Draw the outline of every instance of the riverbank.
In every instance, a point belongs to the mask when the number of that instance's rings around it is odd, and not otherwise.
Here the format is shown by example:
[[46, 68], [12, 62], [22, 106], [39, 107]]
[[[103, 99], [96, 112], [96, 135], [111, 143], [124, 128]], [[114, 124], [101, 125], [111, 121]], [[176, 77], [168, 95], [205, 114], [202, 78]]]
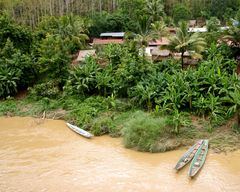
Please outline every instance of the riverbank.
[[209, 122], [202, 118], [196, 116], [190, 115], [184, 119], [184, 123], [181, 124], [180, 131], [177, 135], [173, 133], [173, 129], [169, 123], [169, 117], [156, 112], [145, 112], [137, 108], [135, 108], [126, 100], [117, 100], [110, 97], [106, 98], [100, 97], [90, 97], [86, 99], [77, 97], [66, 97], [53, 100], [46, 98], [35, 100], [30, 97], [22, 97], [19, 99], [15, 99], [11, 98], [1, 102], [0, 109], [0, 115], [9, 117], [18, 116], [26, 117], [27, 116], [43, 119], [64, 120], [75, 124], [91, 132], [97, 136], [108, 134], [113, 137], [122, 137], [124, 142], [125, 147], [134, 149], [140, 151], [161, 152], [173, 150], [192, 145], [197, 140], [203, 138], [209, 139], [211, 148], [214, 152], [226, 152], [240, 149], [240, 134], [233, 129], [235, 119], [230, 119], [220, 126], [218, 126], [209, 128]]
[[65, 125], [65, 121], [59, 120], [45, 120], [28, 117], [0, 117], [0, 155], [1, 159], [0, 170], [0, 182], [1, 190], [10, 192], [17, 191], [46, 191], [50, 192], [57, 191], [61, 192], [70, 191], [105, 191], [137, 191], [152, 192], [159, 191], [163, 192], [172, 191], [192, 191], [199, 192], [205, 190], [211, 192], [227, 191], [236, 192], [240, 190], [239, 180], [240, 174], [239, 159], [240, 161], [240, 151], [237, 151], [225, 154], [216, 154], [211, 151], [208, 154], [206, 162], [203, 168], [196, 178], [191, 180], [187, 177], [188, 165], [177, 174], [173, 168], [185, 149], [162, 153], [142, 153], [124, 148], [122, 142], [122, 138], [112, 138], [108, 136], [95, 137], [91, 140], [86, 139], [73, 132]]

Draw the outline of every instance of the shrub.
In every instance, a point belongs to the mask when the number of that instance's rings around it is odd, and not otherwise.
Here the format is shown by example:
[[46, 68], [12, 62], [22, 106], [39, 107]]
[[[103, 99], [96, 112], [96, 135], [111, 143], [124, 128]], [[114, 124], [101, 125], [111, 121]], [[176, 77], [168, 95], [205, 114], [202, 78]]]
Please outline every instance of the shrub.
[[184, 20], [185, 21], [190, 19], [191, 18], [191, 14], [190, 10], [186, 6], [182, 4], [179, 4], [175, 6], [174, 9], [173, 14], [173, 18], [175, 22], [176, 23], [177, 23], [182, 20]]
[[101, 118], [103, 117], [96, 119], [91, 125], [91, 129], [90, 129], [92, 133], [96, 136], [98, 136], [110, 133], [110, 130], [114, 129], [113, 128], [113, 126], [111, 118]]
[[33, 88], [29, 88], [30, 92], [30, 95], [35, 98], [37, 99], [40, 98], [45, 97], [53, 99], [57, 97], [60, 93], [60, 92], [59, 88], [57, 84], [54, 80], [51, 80], [49, 81], [34, 85], [34, 87]]
[[19, 82], [21, 74], [21, 71], [17, 69], [12, 69], [8, 67], [6, 67], [0, 66], [0, 97], [5, 97], [10, 96], [16, 93], [17, 93], [17, 83]]
[[94, 118], [97, 117], [98, 113], [105, 111], [109, 108], [108, 107], [107, 99], [103, 97], [98, 96], [96, 97], [88, 97], [87, 99], [83, 99], [79, 98], [80, 99], [75, 98], [72, 103], [65, 103], [64, 106], [65, 106], [64, 109], [70, 109], [69, 118], [71, 118], [77, 125], [81, 126], [85, 125], [85, 126], [90, 123], [91, 123]]
[[97, 64], [95, 59], [91, 57], [89, 57], [83, 65], [76, 66], [76, 67], [71, 70], [70, 69], [68, 80], [64, 88], [64, 91], [69, 93], [67, 94], [81, 94], [85, 95], [86, 94], [90, 94], [88, 95], [95, 93], [97, 89], [96, 90], [97, 85], [96, 80], [96, 76], [98, 72], [100, 69], [99, 65]]
[[134, 148], [140, 151], [144, 151], [155, 152], [162, 150], [159, 147], [159, 142], [161, 138], [165, 133], [166, 135], [166, 119], [162, 118], [154, 118], [149, 115], [149, 114], [143, 112], [137, 111], [132, 117], [125, 125], [125, 127], [123, 130], [123, 137], [124, 145], [128, 148]]
[[24, 88], [33, 83], [33, 82], [36, 77], [36, 70], [33, 62], [31, 56], [24, 54], [22, 54], [20, 50], [14, 48], [13, 44], [14, 43], [9, 40], [11, 39], [7, 39], [5, 46], [1, 49], [0, 50], [0, 97], [4, 97], [10, 95], [14, 95], [19, 89]]

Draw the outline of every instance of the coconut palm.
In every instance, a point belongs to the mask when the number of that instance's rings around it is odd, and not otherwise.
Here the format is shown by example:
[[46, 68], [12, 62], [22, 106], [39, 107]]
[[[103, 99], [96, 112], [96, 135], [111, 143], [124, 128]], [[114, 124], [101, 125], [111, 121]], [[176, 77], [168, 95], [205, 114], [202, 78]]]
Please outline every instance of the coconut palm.
[[181, 58], [182, 70], [183, 68], [183, 63], [184, 65], [183, 57], [185, 52], [188, 51], [192, 51], [193, 53], [192, 55], [199, 59], [202, 58], [201, 52], [203, 52], [205, 48], [206, 44], [205, 39], [201, 37], [200, 37], [198, 33], [190, 34], [188, 31], [188, 26], [186, 22], [180, 22], [179, 25], [180, 25], [178, 31], [177, 29], [176, 35], [170, 38], [169, 48], [172, 51], [180, 52], [181, 54]]
[[156, 21], [161, 20], [162, 17], [165, 16], [164, 9], [164, 5], [162, 1], [163, 0], [146, 0], [146, 11], [148, 15], [150, 15], [152, 22]]
[[146, 16], [141, 16], [137, 24], [137, 29], [138, 33], [136, 35], [135, 33], [134, 41], [136, 41], [142, 50], [143, 57], [145, 57], [145, 50], [148, 45], [148, 42], [154, 39], [154, 36], [151, 29], [151, 23], [150, 18], [149, 18]]
[[151, 26], [152, 32], [155, 37], [156, 38], [160, 38], [168, 36], [168, 31], [165, 23], [163, 22], [165, 21], [157, 21], [151, 24]]
[[86, 30], [89, 24], [84, 20], [79, 17], [71, 15], [67, 16], [65, 16], [61, 17], [58, 26], [58, 33], [62, 39], [68, 39], [80, 47], [84, 46], [85, 41], [88, 40], [88, 36], [85, 34], [89, 32]]

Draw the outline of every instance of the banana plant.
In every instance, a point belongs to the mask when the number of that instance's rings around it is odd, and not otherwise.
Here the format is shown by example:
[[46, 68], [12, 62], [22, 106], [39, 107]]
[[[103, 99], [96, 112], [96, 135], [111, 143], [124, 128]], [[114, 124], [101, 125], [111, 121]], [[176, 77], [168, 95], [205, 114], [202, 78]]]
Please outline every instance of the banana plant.
[[167, 123], [171, 126], [173, 127], [173, 132], [177, 135], [179, 134], [180, 130], [180, 128], [184, 126], [188, 126], [190, 123], [190, 122], [189, 118], [188, 118], [186, 113], [182, 112], [181, 113], [178, 109], [174, 109], [172, 115], [167, 119]]
[[131, 91], [131, 96], [134, 98], [132, 99], [136, 101], [140, 104], [146, 105], [149, 112], [152, 108], [153, 104], [153, 100], [156, 95], [156, 86], [147, 82], [145, 83], [141, 82], [135, 86]]
[[238, 85], [234, 91], [230, 91], [228, 96], [224, 98], [225, 100], [226, 101], [230, 103], [231, 105], [232, 106], [228, 109], [228, 113], [232, 114], [235, 113], [237, 114], [237, 124], [239, 128], [240, 126], [240, 88]]
[[209, 109], [209, 113], [208, 116], [209, 114], [210, 124], [211, 126], [216, 123], [217, 124], [222, 122], [223, 121], [223, 117], [226, 116], [226, 111], [225, 113], [224, 108], [220, 99], [217, 95], [217, 97], [211, 94], [208, 95], [207, 106], [208, 111]]
[[17, 82], [20, 80], [21, 72], [20, 70], [15, 68], [15, 69], [7, 67], [1, 66], [0, 69], [0, 97], [3, 97], [15, 94], [17, 91]]
[[87, 62], [83, 65], [76, 66], [74, 69], [69, 72], [68, 86], [72, 86], [72, 89], [74, 89], [74, 92], [83, 94], [90, 93], [95, 90], [96, 86], [96, 75], [101, 69], [93, 58], [89, 57], [86, 61]]
[[99, 91], [100, 93], [103, 92], [103, 94], [106, 98], [107, 94], [107, 89], [110, 88], [111, 88], [111, 82], [113, 78], [112, 74], [111, 76], [111, 71], [109, 71], [106, 69], [104, 69], [104, 70], [100, 72], [99, 70], [96, 74], [96, 87]]

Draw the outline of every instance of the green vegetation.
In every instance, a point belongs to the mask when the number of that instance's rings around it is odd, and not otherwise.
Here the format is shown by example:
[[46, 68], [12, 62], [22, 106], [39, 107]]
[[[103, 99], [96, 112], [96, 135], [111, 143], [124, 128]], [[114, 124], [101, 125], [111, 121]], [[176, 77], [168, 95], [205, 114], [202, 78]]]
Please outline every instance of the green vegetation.
[[[218, 0], [210, 1], [196, 0], [192, 2], [173, 0], [169, 1], [161, 0], [112, 0], [103, 5], [103, 1], [83, 1], [80, 7], [79, 1], [66, 1], [64, 5], [59, 1], [42, 2], [37, 8], [31, 1], [23, 1], [25, 6], [18, 1], [9, 2], [2, 0], [0, 12], [0, 96], [1, 100], [0, 115], [6, 115], [33, 116], [67, 120], [97, 135], [109, 134], [114, 137], [122, 136], [126, 147], [132, 148], [142, 151], [156, 152], [170, 150], [190, 143], [199, 138], [209, 138], [217, 149], [222, 141], [224, 146], [239, 146], [240, 114], [240, 79], [237, 73], [239, 69], [240, 25], [240, 1]], [[86, 58], [83, 62], [75, 63], [76, 53], [82, 49], [89, 49], [89, 41], [103, 32], [126, 30], [126, 38], [124, 44], [110, 44], [98, 49], [96, 56]], [[169, 36], [169, 45], [164, 47], [180, 55], [180, 60], [174, 57], [155, 62], [149, 59], [144, 52], [149, 42]], [[199, 26], [206, 24], [208, 32], [203, 34], [195, 33], [189, 33], [187, 20], [196, 19]], [[184, 56], [187, 52], [198, 62], [193, 67], [185, 61]], [[177, 34], [169, 34], [167, 28], [175, 25]], [[223, 24], [229, 24], [224, 32], [219, 27]], [[23, 91], [28, 92], [22, 99], [18, 99]], [[85, 11], [86, 7], [91, 7], [90, 11]]]
[[154, 152], [159, 151], [165, 151], [165, 149], [160, 149], [159, 146], [159, 142], [162, 137], [166, 134], [166, 120], [163, 118], [154, 118], [149, 115], [149, 114], [142, 112], [135, 112], [137, 113], [133, 114], [131, 120], [127, 122], [124, 129], [123, 128], [124, 141], [124, 145], [129, 148], [136, 148], [139, 149], [137, 150]]
[[188, 32], [188, 27], [186, 23], [184, 22], [180, 22], [180, 27], [176, 34], [176, 36], [174, 36], [171, 38], [170, 39], [170, 44], [169, 46], [170, 50], [176, 51], [181, 53], [181, 60], [182, 68], [183, 70], [184, 60], [183, 62], [184, 53], [187, 51], [194, 51], [194, 54], [195, 58], [201, 58], [201, 54], [199, 53], [203, 52], [206, 45], [205, 39], [201, 37], [200, 38], [198, 33], [195, 33], [191, 35]]

